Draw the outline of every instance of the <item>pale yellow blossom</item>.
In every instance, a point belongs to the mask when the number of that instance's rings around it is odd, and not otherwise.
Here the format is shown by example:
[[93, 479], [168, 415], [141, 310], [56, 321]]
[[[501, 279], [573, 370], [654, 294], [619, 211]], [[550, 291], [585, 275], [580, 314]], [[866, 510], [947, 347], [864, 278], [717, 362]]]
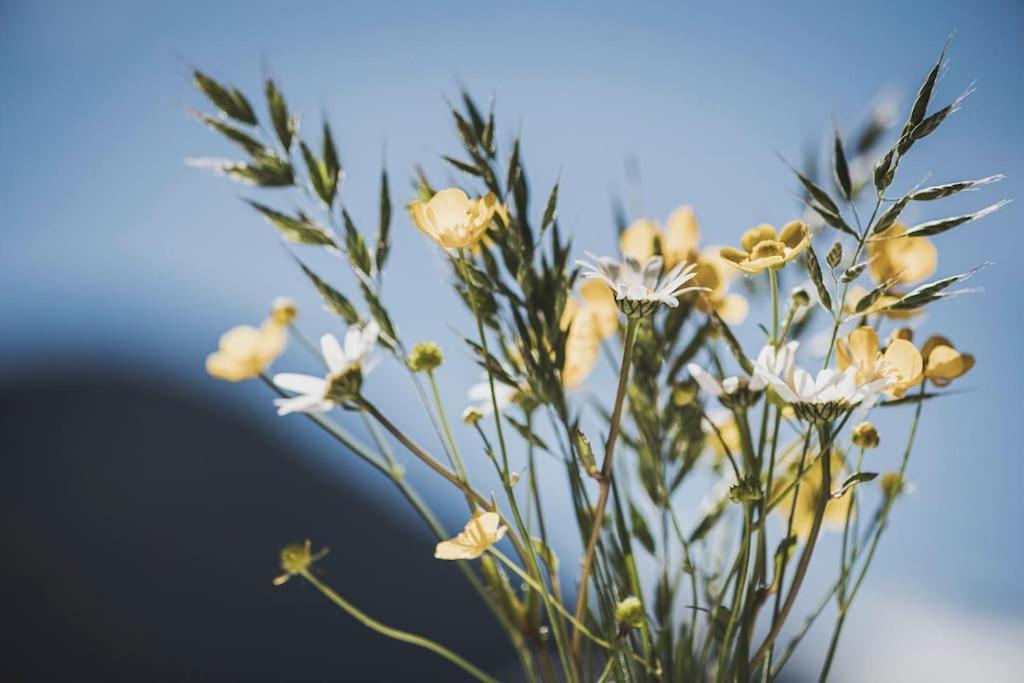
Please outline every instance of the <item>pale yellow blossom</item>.
[[472, 247], [481, 239], [491, 223], [498, 208], [498, 201], [493, 192], [476, 199], [471, 199], [459, 188], [450, 188], [438, 192], [427, 202], [416, 200], [409, 205], [414, 222], [419, 229], [444, 248], [454, 249]]
[[440, 542], [436, 545], [434, 558], [445, 560], [469, 560], [478, 558], [489, 548], [500, 540], [507, 531], [507, 527], [501, 524], [500, 516], [494, 512], [477, 510], [466, 525], [463, 531], [452, 539]]
[[898, 398], [903, 396], [910, 387], [918, 383], [922, 377], [923, 367], [922, 355], [912, 343], [903, 339], [894, 339], [882, 353], [879, 348], [879, 342], [876, 330], [869, 326], [862, 326], [851, 332], [847, 338], [837, 340], [836, 347], [838, 369], [843, 372], [850, 367], [856, 367], [856, 381], [860, 384], [866, 384], [882, 379], [889, 379], [890, 383], [882, 390], [885, 394]]
[[745, 232], [741, 239], [741, 249], [726, 246], [720, 250], [721, 256], [746, 273], [755, 274], [770, 268], [779, 269], [800, 254], [810, 243], [810, 233], [807, 223], [797, 220], [787, 223], [779, 233], [771, 224], [761, 224]]
[[209, 355], [206, 360], [206, 371], [212, 376], [229, 381], [238, 381], [255, 378], [265, 371], [284, 350], [287, 336], [287, 327], [272, 317], [263, 323], [259, 329], [249, 326], [236, 326], [221, 336], [217, 350]]

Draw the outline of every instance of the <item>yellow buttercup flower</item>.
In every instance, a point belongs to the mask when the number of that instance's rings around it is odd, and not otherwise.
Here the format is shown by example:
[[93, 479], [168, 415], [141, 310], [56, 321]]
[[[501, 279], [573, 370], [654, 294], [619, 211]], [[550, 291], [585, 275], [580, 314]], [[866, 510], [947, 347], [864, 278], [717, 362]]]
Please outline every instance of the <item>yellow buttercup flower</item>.
[[903, 339], [892, 340], [884, 353], [879, 350], [879, 342], [876, 330], [869, 326], [862, 326], [853, 331], [847, 338], [838, 340], [836, 345], [837, 355], [837, 364], [840, 371], [844, 371], [851, 366], [856, 368], [856, 383], [864, 385], [881, 380], [888, 380], [889, 384], [882, 389], [883, 393], [897, 398], [903, 396], [909, 388], [920, 381], [924, 369], [922, 355], [912, 343]]
[[941, 387], [947, 385], [955, 379], [967, 373], [975, 365], [975, 359], [973, 355], [957, 351], [951, 342], [944, 337], [936, 335], [928, 339], [922, 348], [922, 355], [925, 360], [924, 376], [935, 385]]
[[937, 266], [937, 250], [927, 237], [905, 237], [893, 239], [906, 232], [906, 225], [897, 223], [874, 237], [868, 244], [869, 270], [872, 280], [879, 283], [891, 280], [898, 284], [908, 285], [920, 282], [934, 273]]
[[265, 371], [284, 350], [287, 336], [287, 326], [271, 317], [258, 329], [251, 326], [237, 326], [220, 337], [218, 350], [208, 356], [206, 362], [207, 372], [214, 377], [230, 381], [238, 381], [255, 378]]
[[670, 269], [680, 262], [695, 260], [696, 252], [699, 241], [699, 225], [692, 208], [688, 206], [681, 206], [671, 213], [666, 223], [665, 230], [661, 230], [657, 222], [649, 219], [639, 219], [624, 230], [620, 236], [620, 250], [624, 256], [631, 256], [641, 263], [645, 263], [648, 259], [657, 254], [663, 257], [665, 270]]
[[427, 202], [416, 200], [409, 205], [416, 226], [441, 246], [448, 249], [454, 249], [472, 247], [483, 237], [498, 208], [498, 201], [493, 192], [476, 199], [470, 199], [460, 188], [451, 188], [438, 192]]
[[722, 256], [720, 247], [709, 247], [698, 254], [695, 282], [701, 286], [706, 287], [710, 290], [697, 298], [697, 307], [706, 313], [709, 306], [729, 325], [739, 325], [745, 320], [749, 310], [747, 299], [739, 294], [728, 292], [729, 284], [737, 274], [737, 270]]
[[721, 256], [731, 263], [745, 272], [755, 274], [770, 268], [779, 269], [802, 252], [810, 244], [810, 230], [805, 222], [797, 220], [787, 223], [779, 233], [771, 224], [761, 224], [745, 232], [741, 239], [741, 249], [726, 246], [720, 250]]
[[[793, 532], [799, 539], [806, 540], [810, 533], [821, 493], [822, 479], [821, 464], [816, 462], [810, 466], [801, 479], [793, 516]], [[849, 500], [844, 498], [829, 499], [826, 505], [821, 529], [841, 529], [844, 525], [849, 507]], [[844, 475], [844, 462], [842, 456], [836, 451], [832, 451], [830, 455], [831, 480], [829, 490], [833, 490], [842, 482]], [[788, 517], [793, 501], [794, 492], [790, 491], [777, 505], [775, 509], [784, 517]], [[796, 473], [797, 463], [793, 463], [793, 472], [772, 487], [776, 490], [780, 490], [791, 482]], [[813, 463], [812, 454], [807, 454], [806, 463]]]
[[574, 388], [580, 385], [598, 363], [600, 352], [600, 341], [615, 334], [619, 326], [619, 312], [610, 290], [600, 282], [595, 280], [587, 280], [580, 287], [579, 293], [582, 301], [572, 298], [568, 298], [561, 320], [562, 329], [568, 330], [562, 376], [563, 385], [567, 388]]
[[503, 537], [507, 531], [507, 527], [501, 524], [500, 516], [496, 513], [480, 510], [476, 510], [462, 532], [452, 539], [440, 542], [436, 545], [434, 557], [443, 560], [469, 560], [478, 558], [489, 548]]

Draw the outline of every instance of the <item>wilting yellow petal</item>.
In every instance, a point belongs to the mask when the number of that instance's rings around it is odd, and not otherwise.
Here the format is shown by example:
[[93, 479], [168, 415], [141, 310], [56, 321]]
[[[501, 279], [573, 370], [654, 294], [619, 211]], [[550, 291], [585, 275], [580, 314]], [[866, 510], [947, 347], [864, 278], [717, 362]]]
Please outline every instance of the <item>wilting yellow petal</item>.
[[455, 538], [440, 542], [435, 546], [435, 558], [446, 560], [474, 559], [480, 556], [492, 545], [500, 540], [507, 531], [507, 527], [501, 525], [500, 517], [497, 513], [477, 510], [462, 531]]
[[641, 263], [645, 263], [655, 252], [655, 241], [658, 237], [659, 231], [657, 223], [649, 219], [640, 219], [635, 221], [620, 234], [620, 250], [623, 255], [634, 257]]
[[692, 207], [682, 206], [673, 211], [668, 218], [662, 240], [662, 251], [664, 258], [664, 265], [666, 270], [681, 262], [691, 260], [697, 251], [699, 240], [699, 226]]

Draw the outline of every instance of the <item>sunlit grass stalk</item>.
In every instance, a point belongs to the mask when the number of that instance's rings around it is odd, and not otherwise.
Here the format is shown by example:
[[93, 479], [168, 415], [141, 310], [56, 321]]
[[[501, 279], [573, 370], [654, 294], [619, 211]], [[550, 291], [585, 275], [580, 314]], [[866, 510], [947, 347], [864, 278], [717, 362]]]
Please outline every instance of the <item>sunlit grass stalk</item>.
[[[599, 495], [592, 521], [591, 531], [583, 558], [578, 590], [575, 618], [577, 622], [583, 622], [586, 613], [588, 580], [604, 519], [606, 507], [612, 482], [615, 445], [619, 430], [637, 332], [640, 322], [638, 318], [630, 317], [628, 321], [619, 374], [618, 385], [606, 444], [606, 448], [599, 479]], [[580, 634], [577, 626], [572, 639], [572, 650], [574, 657], [578, 655]]]
[[435, 653], [449, 661], [469, 674], [479, 681], [486, 683], [498, 683], [497, 680], [449, 649], [425, 637], [390, 627], [374, 619], [354, 606], [313, 575], [309, 569], [304, 569], [298, 574], [311, 584], [326, 597], [354, 618], [370, 629], [390, 638], [426, 649]]

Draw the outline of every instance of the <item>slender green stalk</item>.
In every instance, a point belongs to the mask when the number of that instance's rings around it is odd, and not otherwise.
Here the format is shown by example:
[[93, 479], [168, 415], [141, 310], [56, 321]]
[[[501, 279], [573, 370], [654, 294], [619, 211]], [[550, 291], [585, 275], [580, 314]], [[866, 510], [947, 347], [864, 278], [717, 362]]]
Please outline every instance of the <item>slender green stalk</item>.
[[[603, 522], [613, 476], [613, 462], [615, 445], [621, 422], [623, 404], [628, 382], [637, 332], [640, 322], [638, 318], [631, 317], [628, 321], [615, 401], [611, 418], [605, 453], [599, 480], [599, 495], [592, 522], [591, 532], [583, 558], [575, 614], [576, 622], [582, 622], [585, 618], [587, 596], [588, 580]], [[578, 626], [573, 635], [571, 650], [575, 658], [579, 655], [579, 633]]]
[[[457, 261], [469, 294], [470, 305], [477, 324], [478, 335], [485, 360], [492, 406], [502, 461], [502, 482], [517, 528], [525, 540], [526, 550], [532, 573], [539, 578], [543, 576], [537, 556], [529, 535], [529, 531], [524, 522], [512, 488], [508, 455], [503, 433], [501, 412], [497, 402], [494, 374], [488, 360], [490, 356], [482, 316], [477, 305], [473, 281], [466, 264], [465, 250], [460, 250]], [[557, 616], [550, 593], [541, 582], [541, 594], [546, 608], [562, 666], [566, 676], [570, 676], [574, 670], [570, 659], [561, 625], [561, 621]]]
[[751, 507], [750, 503], [744, 503], [744, 514], [743, 535], [740, 548], [740, 562], [733, 594], [733, 602], [723, 640], [719, 651], [716, 669], [718, 681], [724, 681], [727, 674], [728, 655], [731, 649], [730, 644], [739, 613], [747, 608], [740, 606], [743, 601], [743, 592], [746, 585], [747, 574], [749, 570], [750, 551], [750, 543], [752, 535], [752, 520]]
[[822, 481], [814, 517], [808, 539], [795, 571], [792, 585], [786, 598], [773, 622], [770, 631], [750, 662], [750, 668], [757, 668], [768, 649], [778, 636], [793, 606], [809, 565], [820, 530], [826, 506], [830, 496], [831, 464], [830, 450], [832, 442], [832, 437], [827, 426], [820, 428], [819, 443], [820, 441]]
[[351, 616], [369, 628], [384, 636], [429, 650], [441, 656], [468, 673], [477, 680], [486, 683], [498, 683], [497, 680], [449, 649], [425, 637], [390, 627], [374, 619], [354, 606], [313, 575], [308, 569], [304, 569], [298, 574], [311, 584], [324, 595]]
[[[833, 631], [826, 657], [819, 680], [824, 683], [828, 676], [848, 610], [860, 588], [873, 559], [880, 539], [887, 525], [889, 513], [896, 495], [890, 495], [886, 499], [879, 517], [879, 522], [873, 537], [864, 562], [851, 590], [840, 606], [840, 610]], [[902, 457], [899, 474], [901, 486], [904, 479], [906, 469], [916, 436], [924, 401], [922, 399], [917, 402], [907, 444]], [[920, 394], [924, 395], [927, 382], [922, 380]]]
[[775, 268], [768, 268], [771, 295], [772, 309], [772, 327], [771, 344], [776, 347], [780, 341], [779, 334], [779, 313], [778, 290], [778, 274]]

